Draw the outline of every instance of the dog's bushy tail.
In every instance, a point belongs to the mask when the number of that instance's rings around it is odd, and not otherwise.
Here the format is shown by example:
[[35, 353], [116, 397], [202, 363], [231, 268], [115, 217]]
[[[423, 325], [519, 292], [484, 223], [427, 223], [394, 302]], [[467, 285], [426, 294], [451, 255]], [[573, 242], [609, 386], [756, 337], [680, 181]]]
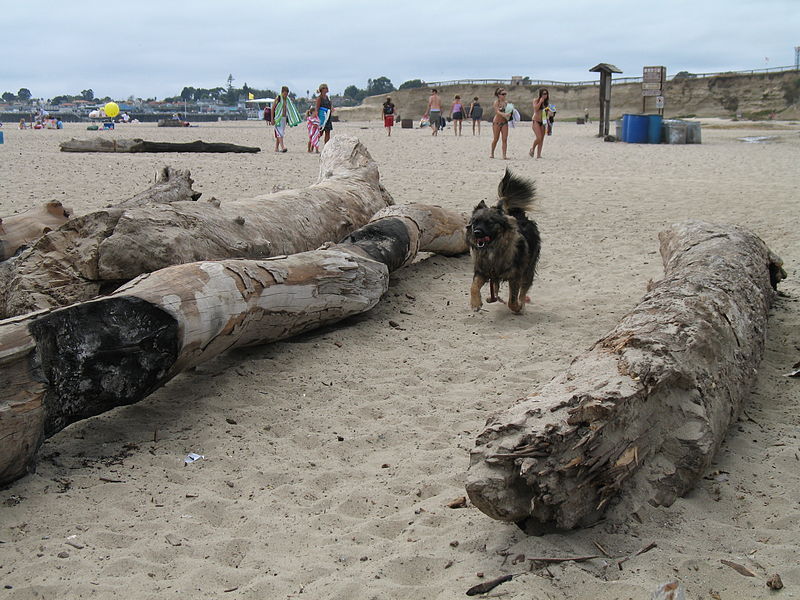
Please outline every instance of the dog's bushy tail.
[[518, 216], [523, 214], [532, 207], [535, 199], [535, 187], [533, 182], [527, 179], [514, 175], [507, 169], [505, 174], [498, 187], [498, 191], [499, 201], [497, 206], [501, 208], [512, 216]]

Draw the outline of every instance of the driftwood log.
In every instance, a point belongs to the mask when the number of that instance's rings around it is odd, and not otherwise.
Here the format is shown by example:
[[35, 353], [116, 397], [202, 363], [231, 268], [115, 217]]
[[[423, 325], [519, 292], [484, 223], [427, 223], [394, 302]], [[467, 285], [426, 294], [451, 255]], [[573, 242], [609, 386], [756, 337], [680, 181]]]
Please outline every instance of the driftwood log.
[[644, 503], [668, 506], [691, 489], [709, 465], [749, 391], [764, 350], [769, 306], [782, 271], [778, 260], [757, 236], [739, 227], [693, 222], [676, 226], [660, 235], [665, 278], [653, 285], [641, 302], [610, 332], [571, 364], [567, 371], [508, 410], [490, 417], [472, 452], [466, 487], [473, 504], [491, 517], [519, 523], [529, 533], [591, 525], [604, 515], [621, 520]]
[[[72, 210], [63, 206], [60, 202], [54, 201], [37, 208], [0, 220], [0, 260], [6, 260], [50, 231], [57, 229], [73, 216]], [[157, 171], [155, 183], [151, 187], [131, 198], [113, 206], [123, 208], [181, 201], [196, 201], [202, 194], [192, 189], [193, 182], [188, 171], [176, 170], [168, 166]]]
[[0, 260], [5, 260], [13, 256], [21, 249], [50, 231], [56, 229], [68, 221], [72, 214], [71, 209], [64, 207], [60, 202], [54, 201], [18, 214], [0, 219]]
[[193, 142], [181, 143], [148, 141], [137, 138], [130, 139], [100, 138], [95, 138], [87, 140], [79, 140], [73, 139], [60, 144], [61, 152], [106, 153], [153, 153], [176, 152], [199, 153], [255, 153], [260, 152], [260, 148], [243, 146], [226, 143], [209, 143], [198, 140]]
[[22, 254], [0, 265], [0, 318], [71, 304], [109, 292], [140, 274], [155, 271], [171, 265], [206, 260], [237, 258], [258, 259], [307, 251], [329, 241], [337, 241], [364, 224], [380, 209], [393, 204], [392, 198], [380, 183], [378, 169], [365, 147], [355, 137], [335, 136], [321, 153], [319, 182], [309, 187], [229, 202], [177, 202], [128, 208], [108, 208], [72, 219], [58, 230], [48, 233]]
[[280, 340], [373, 308], [388, 288], [389, 273], [413, 260], [419, 250], [458, 255], [466, 251], [463, 217], [436, 207], [410, 206], [398, 211], [390, 207], [341, 243], [322, 249], [269, 260], [231, 260], [178, 265], [142, 276], [124, 286], [113, 295], [64, 308], [0, 321], [0, 485], [24, 475], [42, 441], [73, 422], [125, 404], [137, 402], [184, 370], [201, 363], [229, 349]]
[[178, 119], [173, 119], [160, 119], [157, 123], [157, 127], [189, 127], [189, 122]]

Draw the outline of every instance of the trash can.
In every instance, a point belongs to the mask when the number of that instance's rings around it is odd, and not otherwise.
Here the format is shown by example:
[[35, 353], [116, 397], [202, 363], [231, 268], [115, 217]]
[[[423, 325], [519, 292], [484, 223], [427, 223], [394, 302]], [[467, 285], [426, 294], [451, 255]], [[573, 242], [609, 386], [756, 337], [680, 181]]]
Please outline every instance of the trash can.
[[401, 122], [401, 128], [405, 129], [409, 129], [413, 128], [413, 119], [402, 119]]
[[686, 144], [687, 134], [687, 123], [680, 120], [667, 120], [663, 122], [663, 138], [665, 143], [670, 144]]
[[615, 121], [615, 127], [616, 137], [618, 141], [623, 141], [624, 135], [623, 119], [619, 119]]
[[701, 144], [701, 124], [698, 122], [686, 122], [686, 144]]
[[647, 115], [648, 125], [647, 143], [653, 144], [657, 144], [661, 143], [662, 133], [663, 119], [661, 115]]
[[4, 142], [4, 136], [2, 131], [0, 131], [0, 144], [3, 144]]
[[629, 114], [627, 123], [624, 126], [625, 141], [629, 143], [648, 143], [648, 119], [646, 115], [641, 115]]

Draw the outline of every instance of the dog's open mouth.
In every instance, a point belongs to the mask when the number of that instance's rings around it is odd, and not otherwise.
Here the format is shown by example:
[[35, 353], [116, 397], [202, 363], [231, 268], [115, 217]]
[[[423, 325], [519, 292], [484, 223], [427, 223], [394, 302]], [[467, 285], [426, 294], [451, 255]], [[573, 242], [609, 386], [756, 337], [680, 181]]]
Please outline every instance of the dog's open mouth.
[[487, 235], [483, 237], [475, 239], [475, 243], [478, 248], [482, 248], [486, 245], [491, 242], [491, 237]]

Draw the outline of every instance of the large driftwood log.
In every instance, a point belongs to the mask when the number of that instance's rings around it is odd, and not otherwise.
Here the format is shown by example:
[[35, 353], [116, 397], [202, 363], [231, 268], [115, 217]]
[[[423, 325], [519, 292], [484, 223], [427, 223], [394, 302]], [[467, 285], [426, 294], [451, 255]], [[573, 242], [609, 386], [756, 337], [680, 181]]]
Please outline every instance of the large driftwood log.
[[[49, 231], [57, 229], [72, 217], [72, 210], [64, 207], [60, 202], [54, 201], [37, 208], [0, 220], [0, 260], [8, 259]], [[155, 183], [151, 187], [131, 198], [112, 206], [119, 208], [127, 208], [152, 204], [169, 203], [180, 201], [196, 201], [202, 194], [192, 189], [193, 181], [188, 170], [176, 170], [168, 166], [157, 171]]]
[[89, 140], [78, 140], [74, 139], [60, 143], [60, 151], [65, 152], [76, 152], [91, 153], [95, 152], [110, 153], [152, 153], [175, 152], [204, 153], [260, 153], [260, 148], [243, 146], [227, 143], [209, 143], [198, 140], [193, 142], [184, 143], [162, 142], [153, 142], [140, 139], [93, 138]]
[[[374, 220], [335, 246], [290, 256], [261, 261], [237, 260], [184, 264], [143, 275], [110, 296], [56, 310], [40, 312], [0, 322], [0, 485], [25, 474], [42, 440], [73, 422], [141, 399], [182, 371], [233, 348], [279, 340], [371, 309], [388, 288], [389, 273], [413, 260], [419, 250], [455, 254], [467, 251], [463, 236], [458, 240], [451, 233], [463, 230], [465, 223], [462, 216], [430, 206], [404, 207], [402, 215], [377, 213]], [[439, 231], [443, 241], [430, 233]]]
[[0, 266], [0, 318], [83, 301], [110, 291], [141, 274], [188, 262], [234, 258], [258, 259], [310, 250], [328, 241], [337, 241], [364, 224], [379, 210], [394, 202], [380, 183], [378, 169], [366, 149], [355, 137], [336, 136], [327, 144], [321, 156], [319, 182], [309, 187], [224, 203], [178, 202], [125, 209], [110, 208], [72, 219], [58, 230], [43, 236], [27, 251]]
[[466, 487], [473, 504], [493, 518], [521, 523], [531, 534], [551, 528], [575, 528], [596, 522], [604, 513], [622, 519], [644, 503], [667, 506], [691, 489], [708, 466], [749, 391], [764, 350], [768, 309], [773, 298], [777, 259], [757, 236], [739, 227], [692, 222], [678, 226], [660, 235], [665, 275], [619, 325], [571, 364], [567, 371], [508, 410], [490, 417], [472, 452]]
[[24, 212], [0, 219], [0, 260], [5, 260], [13, 256], [21, 249], [48, 232], [56, 229], [68, 221], [72, 214], [71, 209], [65, 208], [59, 201], [54, 201]]

